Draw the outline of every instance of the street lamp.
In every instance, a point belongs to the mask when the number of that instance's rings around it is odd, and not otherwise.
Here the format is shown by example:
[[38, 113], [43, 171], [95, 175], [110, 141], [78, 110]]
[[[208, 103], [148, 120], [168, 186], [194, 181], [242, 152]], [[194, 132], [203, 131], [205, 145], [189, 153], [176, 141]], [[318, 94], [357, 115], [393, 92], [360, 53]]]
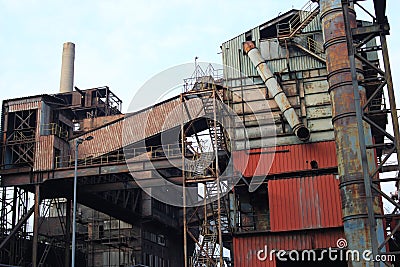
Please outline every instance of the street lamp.
[[72, 235], [72, 252], [71, 267], [75, 267], [75, 261], [76, 241], [76, 219], [77, 199], [77, 176], [78, 156], [78, 149], [79, 145], [83, 143], [85, 141], [89, 141], [93, 139], [93, 136], [89, 136], [85, 138], [77, 138], [75, 142], [75, 154], [74, 171], [73, 192], [73, 214]]

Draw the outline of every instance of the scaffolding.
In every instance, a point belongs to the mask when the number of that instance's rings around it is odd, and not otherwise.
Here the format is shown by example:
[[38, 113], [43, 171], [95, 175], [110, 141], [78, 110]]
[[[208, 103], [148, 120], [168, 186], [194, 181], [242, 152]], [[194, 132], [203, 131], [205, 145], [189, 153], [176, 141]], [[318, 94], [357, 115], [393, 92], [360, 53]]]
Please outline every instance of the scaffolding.
[[[223, 103], [223, 95], [224, 89], [219, 85], [223, 81], [212, 74], [218, 73], [210, 64], [204, 72], [198, 64], [191, 78], [185, 80], [185, 92], [180, 96], [184, 108], [186, 101], [194, 98], [200, 98], [202, 105], [203, 118], [207, 126], [207, 130], [199, 133], [193, 128], [194, 136], [187, 136], [188, 130], [194, 127], [192, 123], [188, 125], [181, 124], [183, 180], [183, 191], [184, 251], [185, 267], [229, 266], [229, 261], [224, 255], [224, 236], [230, 234], [229, 216], [227, 198], [229, 180], [223, 179], [220, 175], [224, 164], [220, 162], [227, 155], [229, 148], [226, 133], [222, 125], [226, 114], [218, 103]], [[198, 187], [198, 205], [194, 207], [187, 207], [188, 197], [184, 190], [189, 187]], [[194, 243], [193, 253], [189, 255], [189, 240]], [[193, 160], [191, 165], [186, 163], [187, 158]], [[188, 112], [183, 108], [182, 112]]]

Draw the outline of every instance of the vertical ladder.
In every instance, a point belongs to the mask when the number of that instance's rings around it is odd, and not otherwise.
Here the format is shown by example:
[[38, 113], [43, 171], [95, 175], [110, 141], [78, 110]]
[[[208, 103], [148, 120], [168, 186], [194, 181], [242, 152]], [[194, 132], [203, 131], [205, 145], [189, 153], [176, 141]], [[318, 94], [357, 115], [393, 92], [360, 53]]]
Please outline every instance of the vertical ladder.
[[47, 243], [44, 251], [42, 255], [38, 264], [38, 267], [43, 267], [45, 262], [46, 262], [47, 257], [50, 250], [53, 244], [55, 239], [54, 238], [48, 243]]

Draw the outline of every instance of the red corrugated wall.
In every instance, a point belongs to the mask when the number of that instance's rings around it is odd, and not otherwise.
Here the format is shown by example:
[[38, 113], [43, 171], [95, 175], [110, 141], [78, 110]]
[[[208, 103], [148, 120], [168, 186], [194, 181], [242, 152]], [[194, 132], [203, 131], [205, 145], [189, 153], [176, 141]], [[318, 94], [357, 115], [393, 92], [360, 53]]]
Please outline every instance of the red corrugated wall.
[[53, 168], [54, 148], [54, 142], [55, 136], [53, 135], [49, 135], [47, 136], [40, 136], [36, 138], [35, 151], [35, 157], [33, 170], [36, 171], [49, 170]]
[[[322, 142], [303, 144], [280, 146], [273, 149], [253, 149], [249, 151], [236, 151], [233, 155], [235, 170], [245, 170], [242, 172], [245, 177], [259, 176], [269, 174], [276, 174], [293, 172], [307, 170], [311, 170], [311, 166], [310, 162], [314, 160], [317, 161], [319, 169], [337, 167], [336, 149], [334, 141], [325, 141], [327, 142]], [[275, 151], [275, 153], [271, 153], [271, 151]]]
[[251, 236], [247, 235], [233, 237], [234, 261], [235, 267], [271, 267], [275, 266], [275, 260], [269, 261], [270, 260], [261, 261], [257, 259], [257, 252], [262, 249], [265, 249], [265, 245], [267, 245], [269, 251], [273, 249], [278, 250], [292, 250], [319, 249], [323, 248], [336, 247], [337, 240], [344, 237], [343, 228], [333, 228], [331, 229], [326, 229], [322, 231], [307, 231], [284, 233], [272, 233], [268, 234]]
[[342, 226], [342, 216], [341, 201], [339, 187], [339, 181], [335, 175], [326, 175], [288, 179], [270, 180], [268, 183], [268, 194], [270, 209], [270, 213], [271, 231], [286, 231], [303, 229], [320, 228], [335, 227]]

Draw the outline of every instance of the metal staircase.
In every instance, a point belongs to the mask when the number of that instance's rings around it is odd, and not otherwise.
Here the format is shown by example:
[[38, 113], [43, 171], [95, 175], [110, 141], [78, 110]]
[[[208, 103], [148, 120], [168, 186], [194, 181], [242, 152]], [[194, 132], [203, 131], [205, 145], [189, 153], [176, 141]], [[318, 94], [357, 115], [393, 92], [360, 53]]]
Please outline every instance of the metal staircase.
[[288, 22], [278, 23], [277, 27], [278, 40], [290, 39], [301, 32], [319, 13], [319, 4], [315, 1], [308, 1]]
[[277, 37], [281, 44], [288, 44], [296, 47], [302, 51], [310, 55], [321, 62], [326, 63], [323, 45], [315, 40], [315, 39], [309, 36], [300, 35], [305, 28], [318, 16], [319, 12], [319, 6], [317, 1], [309, 1], [287, 22], [282, 22], [277, 25]]
[[209, 167], [213, 161], [215, 155], [213, 151], [210, 152], [204, 152], [200, 154], [199, 155], [197, 161], [196, 159], [196, 163], [194, 171], [194, 178], [198, 177], [199, 176], [207, 176], [207, 170], [211, 169]]
[[218, 233], [219, 232], [209, 229], [209, 225], [203, 224], [200, 234], [202, 238], [201, 237], [200, 243], [194, 251], [193, 256], [190, 262], [190, 267], [202, 267], [217, 266], [216, 261], [217, 252], [216, 254], [217, 247]]
[[[229, 215], [227, 202], [225, 197], [220, 198], [220, 199], [220, 209], [218, 206], [218, 199], [206, 205], [206, 217], [201, 228], [199, 242], [197, 247], [194, 252], [190, 262], [190, 267], [204, 267], [219, 266], [219, 243], [218, 236], [220, 227], [222, 234], [231, 234], [229, 223]], [[226, 189], [222, 181], [219, 187], [217, 182], [209, 182], [205, 184], [206, 196], [209, 198], [218, 197], [218, 186], [222, 194]], [[224, 258], [224, 265], [228, 267], [228, 265]]]
[[[229, 218], [228, 206], [226, 202], [226, 198], [225, 197], [221, 197], [220, 202], [220, 212], [221, 230], [223, 234], [225, 234], [230, 233]], [[206, 183], [206, 188], [209, 198], [216, 198], [218, 194], [218, 183], [216, 182]], [[213, 215], [216, 215], [218, 212], [218, 201], [214, 201], [210, 203], [210, 211], [211, 211]], [[225, 183], [220, 181], [219, 183], [220, 193], [223, 194], [228, 190]], [[217, 222], [216, 225], [219, 225], [218, 220], [218, 216], [215, 216], [214, 217], [215, 221]]]
[[303, 38], [293, 38], [293, 39], [289, 41], [289, 44], [296, 46], [298, 48], [304, 52], [305, 52], [322, 62], [326, 63], [326, 60], [324, 52], [323, 45], [312, 38], [308, 36], [309, 37]]
[[[214, 99], [211, 97], [207, 98], [202, 98], [202, 99], [205, 115], [207, 118], [207, 123], [209, 130], [211, 142], [214, 148], [216, 146], [218, 149], [218, 151], [222, 150], [226, 150], [227, 146], [226, 147], [226, 142], [224, 134], [223, 129], [220, 123], [217, 122], [216, 129], [214, 126]], [[220, 117], [217, 111], [217, 114], [216, 119], [219, 121]]]
[[55, 238], [51, 239], [51, 241], [46, 244], [44, 251], [42, 255], [38, 264], [38, 267], [43, 267], [46, 261], [49, 251], [50, 253], [50, 249], [51, 249], [55, 239], [53, 239]]
[[[196, 71], [194, 75], [195, 79], [192, 78], [185, 80], [187, 97], [188, 98], [195, 96], [202, 100], [203, 116], [207, 125], [208, 130], [198, 133], [195, 138], [197, 145], [193, 145], [192, 141], [188, 142], [187, 146], [191, 146], [190, 150], [193, 154], [194, 163], [186, 169], [185, 183], [197, 183], [198, 189], [202, 186], [204, 191], [198, 200], [201, 206], [193, 209], [184, 209], [185, 223], [185, 229], [196, 244], [195, 248], [189, 259], [189, 267], [216, 267], [229, 266], [228, 261], [223, 258], [223, 235], [230, 234], [228, 205], [226, 197], [222, 196], [228, 190], [226, 182], [222, 181], [219, 176], [220, 172], [219, 158], [227, 154], [223, 152], [228, 150], [228, 144], [225, 137], [224, 125], [225, 111], [220, 107], [219, 102], [224, 102], [219, 91], [222, 87], [217, 87], [216, 82], [218, 79], [207, 72], [199, 73], [197, 65]], [[211, 67], [206, 68], [215, 72]], [[186, 99], [184, 94], [182, 99]]]

